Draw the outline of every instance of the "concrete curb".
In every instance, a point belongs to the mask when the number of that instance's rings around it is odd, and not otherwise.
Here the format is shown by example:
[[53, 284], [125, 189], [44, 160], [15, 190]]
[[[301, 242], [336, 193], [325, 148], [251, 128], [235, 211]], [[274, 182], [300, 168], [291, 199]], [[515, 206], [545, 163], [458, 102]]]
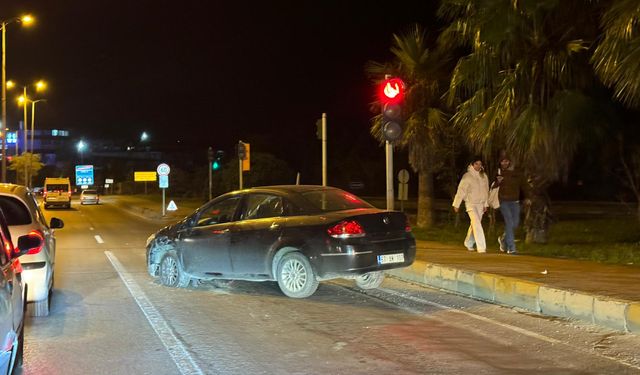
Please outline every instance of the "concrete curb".
[[420, 261], [416, 261], [409, 267], [387, 271], [387, 273], [400, 279], [454, 292], [477, 299], [507, 306], [516, 307], [545, 315], [579, 320], [616, 330], [634, 333], [640, 333], [640, 302], [634, 302], [587, 294], [574, 291], [557, 289], [544, 284], [495, 274], [454, 268], [447, 266]]

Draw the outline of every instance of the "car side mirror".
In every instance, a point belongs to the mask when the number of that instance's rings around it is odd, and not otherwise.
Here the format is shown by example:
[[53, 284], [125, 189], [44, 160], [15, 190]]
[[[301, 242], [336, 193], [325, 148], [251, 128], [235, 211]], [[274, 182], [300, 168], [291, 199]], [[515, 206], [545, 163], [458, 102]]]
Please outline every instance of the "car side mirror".
[[44, 243], [44, 240], [42, 236], [34, 234], [29, 234], [27, 235], [23, 235], [18, 238], [18, 248], [16, 249], [19, 256], [27, 254], [37, 254], [41, 250]]
[[49, 227], [53, 229], [60, 229], [64, 227], [64, 221], [58, 218], [55, 217], [51, 218], [51, 219]]

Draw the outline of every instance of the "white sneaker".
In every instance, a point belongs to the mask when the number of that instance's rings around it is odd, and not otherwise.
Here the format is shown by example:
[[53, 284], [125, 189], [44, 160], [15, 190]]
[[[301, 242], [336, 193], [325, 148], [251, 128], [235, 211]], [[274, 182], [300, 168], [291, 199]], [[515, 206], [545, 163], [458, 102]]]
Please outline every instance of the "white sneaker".
[[499, 250], [502, 252], [504, 252], [506, 251], [506, 247], [503, 239], [502, 236], [499, 236], [498, 239], [499, 246]]
[[474, 252], [476, 250], [473, 248], [468, 248], [466, 249], [470, 252]]

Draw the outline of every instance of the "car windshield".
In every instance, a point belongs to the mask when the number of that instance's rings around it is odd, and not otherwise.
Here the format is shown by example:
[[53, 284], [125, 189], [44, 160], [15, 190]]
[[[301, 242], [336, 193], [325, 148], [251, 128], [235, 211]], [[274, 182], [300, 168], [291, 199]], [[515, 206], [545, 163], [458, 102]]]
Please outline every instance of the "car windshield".
[[96, 190], [86, 190], [82, 192], [85, 194], [90, 194], [94, 195], [98, 193], [97, 192]]
[[26, 225], [31, 223], [31, 216], [27, 208], [19, 199], [8, 196], [0, 196], [0, 207], [4, 213], [7, 221], [7, 224], [11, 226], [16, 225]]
[[363, 208], [372, 208], [373, 206], [352, 194], [338, 189], [328, 189], [324, 190], [317, 190], [300, 193], [303, 198], [317, 209], [324, 212], [345, 210]]

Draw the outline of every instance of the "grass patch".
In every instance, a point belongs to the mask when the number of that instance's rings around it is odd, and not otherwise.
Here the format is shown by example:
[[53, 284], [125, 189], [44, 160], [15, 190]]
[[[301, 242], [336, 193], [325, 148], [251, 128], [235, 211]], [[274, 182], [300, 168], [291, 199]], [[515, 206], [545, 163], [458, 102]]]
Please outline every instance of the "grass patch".
[[[519, 253], [537, 256], [588, 260], [606, 263], [640, 266], [640, 229], [637, 221], [633, 218], [605, 218], [601, 219], [563, 220], [552, 224], [547, 244], [526, 244], [524, 240], [524, 232], [521, 227], [516, 235], [516, 245]], [[463, 242], [469, 223], [467, 218], [462, 218], [457, 226], [451, 222], [441, 223], [429, 229], [412, 228], [416, 239], [463, 246]], [[502, 232], [503, 226], [501, 222], [496, 223], [495, 228], [490, 228], [486, 220], [484, 226], [489, 251], [498, 251], [497, 238]]]

